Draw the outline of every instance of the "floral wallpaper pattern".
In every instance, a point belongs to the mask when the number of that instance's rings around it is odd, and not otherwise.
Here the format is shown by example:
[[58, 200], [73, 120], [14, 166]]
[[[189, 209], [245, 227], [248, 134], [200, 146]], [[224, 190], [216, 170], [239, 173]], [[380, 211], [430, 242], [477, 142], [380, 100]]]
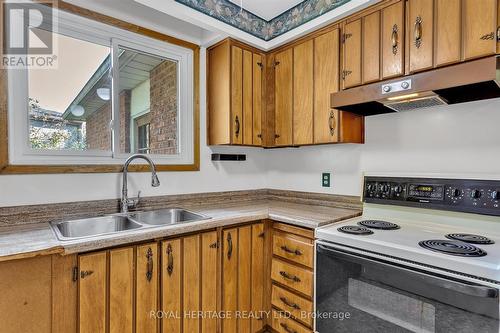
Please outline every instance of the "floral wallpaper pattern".
[[[175, 1], [219, 20], [223, 22], [264, 40], [268, 41], [301, 25], [346, 3], [352, 0], [305, 0], [299, 4], [276, 17], [268, 21], [250, 12], [227, 0], [175, 0]], [[278, 0], [268, 0], [272, 2]]]

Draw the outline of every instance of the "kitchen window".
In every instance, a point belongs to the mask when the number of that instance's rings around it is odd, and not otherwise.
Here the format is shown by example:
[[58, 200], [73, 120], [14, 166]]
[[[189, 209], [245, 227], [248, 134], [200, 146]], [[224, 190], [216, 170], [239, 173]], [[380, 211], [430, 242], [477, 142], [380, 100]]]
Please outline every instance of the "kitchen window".
[[150, 155], [159, 166], [178, 165], [184, 170], [190, 165], [197, 169], [196, 120], [194, 78], [195, 53], [198, 59], [198, 49], [185, 47], [165, 42], [59, 10], [57, 17], [57, 31], [38, 30], [36, 34], [52, 34], [57, 58], [57, 68], [8, 69], [9, 165], [58, 165], [121, 165], [130, 154], [141, 153]]

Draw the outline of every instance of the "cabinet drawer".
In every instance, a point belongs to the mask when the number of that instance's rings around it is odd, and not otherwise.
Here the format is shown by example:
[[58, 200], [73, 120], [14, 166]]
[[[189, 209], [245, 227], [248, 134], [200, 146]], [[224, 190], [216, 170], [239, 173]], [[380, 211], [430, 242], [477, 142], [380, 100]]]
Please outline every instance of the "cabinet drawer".
[[[272, 305], [282, 310], [289, 312], [296, 320], [301, 322], [310, 327], [312, 327], [313, 322], [313, 318], [308, 314], [312, 314], [313, 310], [313, 306], [312, 302], [295, 294], [277, 286], [273, 284], [272, 289]], [[306, 316], [302, 315], [306, 314]]]
[[273, 310], [272, 328], [277, 332], [282, 333], [312, 333], [312, 331], [303, 326], [292, 319], [287, 317], [286, 315], [275, 310]]
[[289, 287], [308, 296], [312, 296], [313, 290], [313, 272], [284, 262], [276, 259], [272, 259], [272, 265], [271, 278], [275, 281], [281, 284], [285, 285]]
[[273, 236], [273, 254], [287, 259], [300, 264], [313, 268], [314, 258], [313, 244], [307, 243], [281, 234], [275, 233]]

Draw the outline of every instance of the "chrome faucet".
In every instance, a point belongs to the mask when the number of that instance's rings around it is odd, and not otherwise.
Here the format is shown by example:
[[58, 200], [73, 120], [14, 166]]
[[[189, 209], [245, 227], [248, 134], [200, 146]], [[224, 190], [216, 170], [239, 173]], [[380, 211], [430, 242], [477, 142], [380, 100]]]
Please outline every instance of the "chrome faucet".
[[151, 187], [159, 187], [160, 183], [156, 173], [156, 168], [154, 162], [150, 158], [145, 155], [139, 154], [134, 154], [128, 158], [124, 164], [123, 171], [122, 191], [121, 206], [121, 213], [127, 213], [130, 208], [135, 208], [139, 204], [140, 200], [140, 190], [138, 193], [137, 199], [128, 199], [128, 181], [127, 179], [128, 175], [128, 167], [131, 162], [136, 159], [143, 159], [147, 161], [150, 167], [152, 175]]

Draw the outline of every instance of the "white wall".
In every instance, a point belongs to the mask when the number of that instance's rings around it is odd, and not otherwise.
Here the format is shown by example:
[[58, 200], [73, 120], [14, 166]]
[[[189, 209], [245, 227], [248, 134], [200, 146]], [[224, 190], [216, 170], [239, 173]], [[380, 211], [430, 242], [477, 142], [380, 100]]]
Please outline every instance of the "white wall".
[[[497, 99], [395, 114], [366, 117], [366, 143], [362, 145], [347, 145], [306, 147], [295, 149], [276, 150], [270, 151], [267, 168], [267, 185], [271, 188], [288, 189], [329, 193], [360, 195], [362, 172], [393, 172], [418, 173], [471, 174], [488, 177], [500, 177], [500, 99]], [[321, 188], [321, 172], [332, 172], [332, 188]]]

